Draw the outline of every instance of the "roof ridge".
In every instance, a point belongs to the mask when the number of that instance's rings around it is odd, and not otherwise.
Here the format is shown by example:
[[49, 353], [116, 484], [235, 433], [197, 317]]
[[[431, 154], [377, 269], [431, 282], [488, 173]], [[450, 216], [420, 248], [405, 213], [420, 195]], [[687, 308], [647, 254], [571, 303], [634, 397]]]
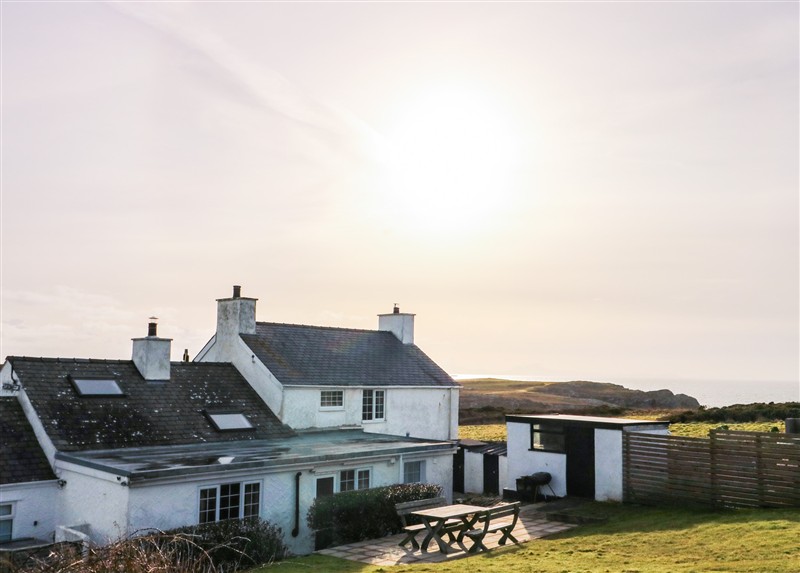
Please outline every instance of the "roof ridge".
[[6, 360], [34, 361], [38, 362], [59, 363], [114, 363], [118, 364], [123, 363], [129, 363], [133, 361], [130, 359], [109, 359], [87, 358], [48, 357], [20, 356], [7, 356]]
[[356, 332], [378, 333], [389, 332], [380, 330], [348, 327], [342, 327], [318, 325], [311, 325], [291, 323], [271, 322], [257, 322], [256, 325], [266, 325], [283, 326], [299, 328], [311, 328], [321, 330], [334, 330]]

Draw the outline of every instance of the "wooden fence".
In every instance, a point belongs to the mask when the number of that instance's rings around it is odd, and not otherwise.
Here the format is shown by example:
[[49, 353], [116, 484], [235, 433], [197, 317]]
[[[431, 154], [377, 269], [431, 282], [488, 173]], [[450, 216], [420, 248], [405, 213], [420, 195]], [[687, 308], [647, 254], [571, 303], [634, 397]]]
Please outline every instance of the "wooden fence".
[[800, 507], [800, 434], [789, 434], [714, 430], [709, 438], [694, 438], [627, 432], [623, 432], [623, 484], [625, 501], [652, 505], [667, 504], [696, 505], [718, 507]]

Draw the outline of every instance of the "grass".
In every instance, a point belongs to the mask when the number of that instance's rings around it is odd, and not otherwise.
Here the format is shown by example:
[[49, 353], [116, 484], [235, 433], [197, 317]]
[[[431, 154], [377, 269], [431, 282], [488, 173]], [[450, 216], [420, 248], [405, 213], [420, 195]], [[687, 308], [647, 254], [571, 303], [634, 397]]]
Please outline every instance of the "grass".
[[294, 573], [307, 572], [352, 573], [454, 573], [468, 570], [473, 573], [568, 573], [591, 572], [640, 573], [734, 572], [796, 573], [800, 554], [800, 512], [793, 510], [744, 510], [720, 512], [638, 507], [629, 505], [593, 503], [581, 508], [581, 512], [606, 516], [610, 520], [603, 524], [585, 525], [559, 535], [472, 557], [439, 564], [420, 564], [389, 567], [378, 567], [317, 555], [293, 559], [254, 570], [253, 573]]
[[[507, 437], [505, 424], [489, 424], [485, 425], [465, 425], [459, 427], [459, 438], [473, 439], [483, 441], [506, 441]], [[711, 430], [724, 425], [719, 423], [693, 422], [689, 423], [670, 423], [670, 433], [674, 435], [692, 437], [708, 437]], [[771, 422], [735, 423], [725, 423], [726, 429], [762, 432], [771, 432], [773, 427], [782, 433], [785, 429], [785, 423], [781, 420]], [[633, 416], [639, 418], [642, 416]]]

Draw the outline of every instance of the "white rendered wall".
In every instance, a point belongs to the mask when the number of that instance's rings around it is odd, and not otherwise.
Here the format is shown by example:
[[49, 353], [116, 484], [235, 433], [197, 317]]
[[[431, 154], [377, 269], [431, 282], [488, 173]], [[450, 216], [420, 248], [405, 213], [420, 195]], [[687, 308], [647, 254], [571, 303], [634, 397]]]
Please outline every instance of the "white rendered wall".
[[484, 489], [484, 477], [483, 454], [466, 451], [464, 453], [464, 483], [465, 493], [483, 493]]
[[623, 492], [622, 481], [622, 430], [594, 429], [595, 464], [595, 500], [600, 501], [622, 501]]
[[[291, 387], [285, 387], [285, 397], [282, 421], [295, 429], [317, 427], [362, 426], [366, 432], [444, 440], [450, 440], [457, 429], [457, 415], [458, 389], [420, 388], [400, 388], [396, 387], [374, 388], [385, 390], [385, 421], [362, 421], [362, 398], [363, 388], [325, 387]], [[343, 390], [344, 403], [341, 409], [321, 409], [320, 404], [321, 390]], [[455, 409], [451, 406], [455, 401]]]
[[530, 451], [530, 425], [526, 423], [507, 422], [507, 433], [508, 461], [506, 479], [506, 489], [516, 490], [516, 479], [522, 476], [529, 475], [536, 472], [549, 472], [552, 478], [550, 484], [556, 496], [561, 497], [566, 496], [566, 455], [558, 453]]
[[109, 474], [57, 462], [56, 474], [67, 483], [60, 491], [60, 517], [58, 525], [71, 526], [90, 523], [90, 536], [93, 543], [104, 544], [126, 536], [131, 532], [128, 527], [128, 500], [130, 490]]
[[58, 489], [56, 479], [42, 482], [31, 482], [15, 484], [0, 485], [0, 503], [12, 503], [14, 507], [14, 514], [12, 526], [12, 539], [33, 538], [52, 541], [56, 525], [57, 525]]

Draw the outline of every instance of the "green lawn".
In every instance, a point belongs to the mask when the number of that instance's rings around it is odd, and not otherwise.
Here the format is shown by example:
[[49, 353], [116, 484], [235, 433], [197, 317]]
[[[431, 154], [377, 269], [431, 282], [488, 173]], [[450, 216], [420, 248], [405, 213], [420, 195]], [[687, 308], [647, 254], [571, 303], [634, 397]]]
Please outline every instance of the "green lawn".
[[256, 573], [390, 573], [411, 573], [422, 572], [453, 573], [465, 571], [472, 573], [567, 573], [590, 572], [641, 573], [736, 572], [795, 573], [800, 569], [800, 510], [744, 510], [719, 512], [678, 509], [647, 508], [629, 505], [593, 503], [580, 511], [608, 516], [610, 520], [603, 524], [582, 526], [559, 535], [448, 563], [377, 567], [317, 555], [293, 559], [258, 569]]

